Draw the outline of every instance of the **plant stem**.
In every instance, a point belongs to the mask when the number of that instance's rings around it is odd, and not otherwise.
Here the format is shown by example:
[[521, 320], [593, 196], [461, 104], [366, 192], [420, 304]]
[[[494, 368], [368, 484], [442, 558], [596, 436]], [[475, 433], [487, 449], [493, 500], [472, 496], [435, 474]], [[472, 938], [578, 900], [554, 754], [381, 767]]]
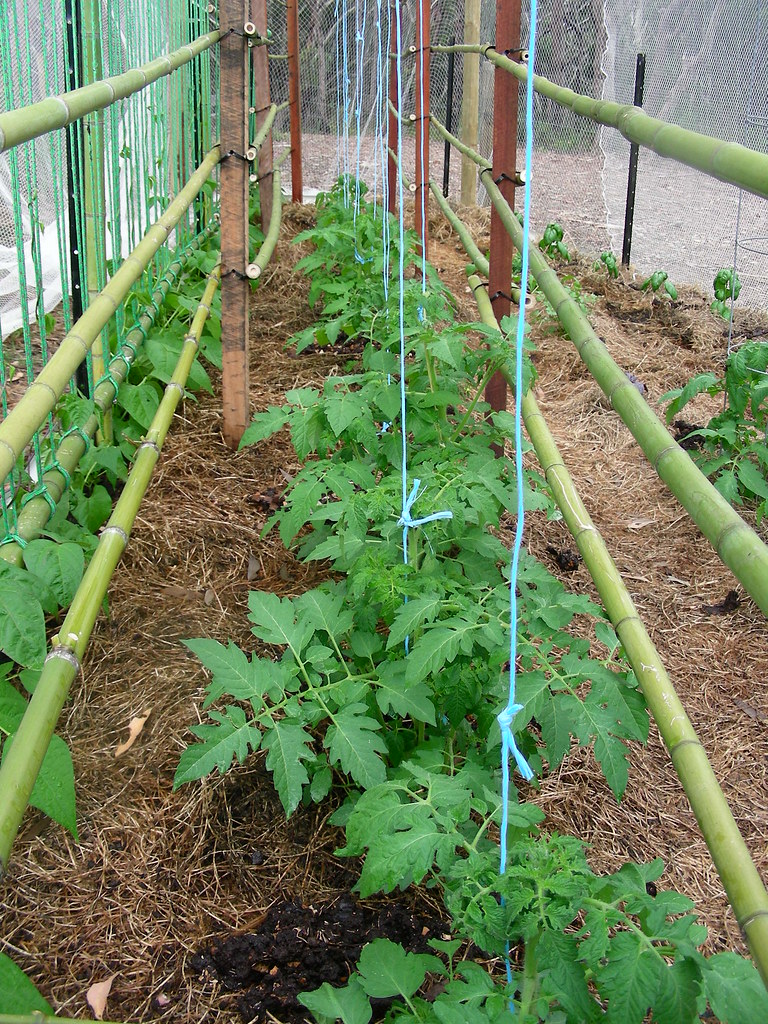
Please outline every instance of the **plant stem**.
[[524, 968], [520, 1002], [520, 1015], [523, 1020], [530, 1014], [532, 1005], [538, 992], [538, 972], [536, 952], [541, 933], [537, 932], [525, 943]]

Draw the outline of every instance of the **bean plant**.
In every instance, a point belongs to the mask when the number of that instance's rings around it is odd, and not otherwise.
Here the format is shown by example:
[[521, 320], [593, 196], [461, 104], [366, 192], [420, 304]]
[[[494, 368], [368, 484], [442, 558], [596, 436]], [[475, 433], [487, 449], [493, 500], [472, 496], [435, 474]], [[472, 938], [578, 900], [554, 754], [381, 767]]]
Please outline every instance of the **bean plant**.
[[[359, 238], [381, 239], [382, 215], [366, 202], [354, 218], [341, 186], [319, 200], [319, 223], [335, 226], [303, 236], [315, 246], [304, 267], [311, 274], [320, 320], [293, 343], [330, 342], [327, 325], [344, 315], [338, 332], [354, 329], [365, 343], [359, 366], [316, 387], [298, 387], [254, 418], [241, 443], [255, 447], [284, 430], [302, 465], [264, 531], [274, 531], [305, 560], [322, 561], [330, 579], [296, 598], [251, 591], [248, 610], [258, 651], [203, 638], [186, 641], [209, 674], [201, 723], [190, 727], [195, 740], [181, 755], [174, 786], [228, 770], [260, 749], [286, 814], [333, 796], [340, 856], [356, 858], [362, 867], [355, 888], [364, 897], [424, 884], [440, 895], [451, 923], [451, 938], [431, 942], [432, 954], [415, 954], [384, 938], [367, 945], [345, 987], [324, 986], [301, 997], [317, 1021], [368, 1024], [372, 999], [394, 999], [386, 1020], [452, 1023], [471, 1021], [576, 1024], [604, 1019], [622, 1024], [689, 1024], [708, 1008], [727, 1024], [768, 1015], [768, 999], [753, 965], [732, 952], [705, 959], [699, 948], [706, 936], [688, 897], [656, 887], [664, 864], [628, 864], [607, 877], [591, 870], [582, 841], [547, 830], [535, 800], [536, 784], [514, 787], [509, 808], [507, 871], [499, 868], [501, 739], [496, 716], [508, 699], [509, 552], [500, 538], [516, 500], [512, 463], [493, 454], [513, 430], [509, 413], [492, 413], [483, 400], [484, 383], [499, 366], [513, 366], [512, 320], [504, 320], [501, 331], [456, 322], [451, 298], [431, 272], [425, 295], [419, 275], [403, 282], [408, 415], [408, 480], [414, 518], [448, 511], [452, 514], [407, 531], [407, 564], [403, 544], [397, 285], [372, 309], [370, 283], [358, 264]], [[601, 608], [569, 591], [533, 556], [523, 551], [519, 576], [517, 743], [538, 777], [557, 769], [575, 745], [590, 745], [617, 800], [627, 787], [630, 745], [646, 741], [650, 722], [644, 700]], [[543, 480], [529, 472], [522, 482], [526, 508], [554, 514]], [[508, 976], [496, 976], [460, 955], [469, 943], [487, 957], [512, 957]], [[535, 376], [526, 352], [524, 380], [529, 387]], [[437, 997], [425, 998], [426, 979], [436, 982]]]

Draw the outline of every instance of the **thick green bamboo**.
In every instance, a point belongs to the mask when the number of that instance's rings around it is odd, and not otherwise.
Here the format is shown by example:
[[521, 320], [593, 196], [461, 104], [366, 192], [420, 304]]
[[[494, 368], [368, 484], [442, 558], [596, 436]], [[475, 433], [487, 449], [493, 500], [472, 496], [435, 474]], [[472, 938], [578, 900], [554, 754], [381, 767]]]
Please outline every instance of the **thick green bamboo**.
[[[148, 306], [133, 329], [126, 335], [120, 350], [111, 360], [108, 374], [96, 387], [93, 398], [95, 411], [78, 430], [67, 434], [61, 441], [56, 451], [55, 465], [44, 473], [41, 483], [48, 495], [31, 497], [23, 506], [18, 516], [16, 533], [25, 543], [38, 537], [52, 515], [51, 500], [55, 506], [61, 499], [68, 485], [68, 479], [76, 468], [90, 441], [94, 438], [99, 427], [100, 418], [114, 403], [119, 385], [126, 379], [130, 368], [149, 331], [154, 324], [169, 291], [174, 287], [190, 256], [218, 228], [212, 221], [170, 265], [165, 275], [158, 283]], [[23, 558], [23, 547], [15, 541], [0, 545], [0, 558], [21, 566]]]
[[172, 73], [218, 42], [222, 38], [223, 32], [213, 31], [202, 36], [191, 43], [139, 67], [55, 97], [49, 97], [34, 104], [0, 113], [0, 153], [57, 129], [62, 128], [86, 115], [105, 108], [142, 90], [159, 79]]
[[214, 147], [186, 185], [119, 268], [107, 285], [65, 337], [57, 350], [15, 407], [0, 425], [0, 481], [4, 480], [12, 470], [25, 447], [52, 410], [94, 341], [170, 234], [207, 180], [220, 158], [219, 147]]
[[[251, 144], [252, 149], [258, 151], [269, 133], [271, 129], [278, 111], [277, 105], [272, 104], [263, 123], [257, 132]], [[287, 104], [281, 104], [279, 109], [283, 109]]]
[[[720, 558], [753, 598], [764, 614], [768, 617], [768, 548], [693, 463], [686, 452], [678, 445], [626, 375], [613, 360], [576, 302], [564, 287], [538, 247], [531, 245], [529, 253], [531, 272], [550, 303], [585, 364], [637, 442], [655, 470], [713, 547]], [[523, 229], [493, 181], [486, 174], [484, 183], [492, 201], [518, 249], [523, 245]], [[467, 151], [483, 166], [486, 162], [452, 135], [433, 116], [432, 121], [437, 131], [463, 151]]]
[[97, 549], [88, 566], [58, 635], [54, 638], [34, 693], [18, 729], [11, 749], [0, 767], [0, 792], [4, 795], [0, 807], [0, 880], [6, 869], [11, 849], [70, 686], [81, 668], [83, 657], [112, 575], [127, 544], [129, 535], [178, 404], [185, 392], [184, 387], [198, 348], [200, 338], [221, 273], [219, 265], [210, 276], [171, 379], [145, 439], [139, 447], [133, 467], [108, 523], [101, 532]]
[[[255, 280], [259, 278], [273, 256], [279, 237], [282, 218], [281, 172], [276, 164], [273, 173], [272, 194], [273, 198], [271, 218], [267, 234], [255, 258], [246, 268], [246, 274], [250, 279]], [[285, 153], [281, 159], [287, 157]]]
[[[736, 917], [745, 935], [759, 972], [768, 988], [768, 895], [702, 745], [673, 686], [662, 661], [643, 624], [602, 537], [588, 514], [532, 392], [527, 392], [521, 404], [525, 426], [557, 505], [580, 551], [657, 724], [719, 874]], [[474, 274], [469, 279], [483, 321], [491, 327], [498, 327], [484, 283]], [[514, 372], [502, 370], [514, 390]]]
[[[534, 75], [534, 90], [580, 115], [617, 130], [628, 140], [650, 149], [661, 156], [673, 159], [713, 177], [763, 197], [768, 197], [768, 154], [761, 153], [734, 142], [729, 142], [689, 130], [647, 115], [638, 107], [593, 99], [557, 85], [539, 75]], [[459, 44], [454, 47], [432, 46], [434, 52], [480, 53], [497, 66], [511, 73], [521, 82], [527, 82], [528, 67], [499, 53], [491, 46]]]

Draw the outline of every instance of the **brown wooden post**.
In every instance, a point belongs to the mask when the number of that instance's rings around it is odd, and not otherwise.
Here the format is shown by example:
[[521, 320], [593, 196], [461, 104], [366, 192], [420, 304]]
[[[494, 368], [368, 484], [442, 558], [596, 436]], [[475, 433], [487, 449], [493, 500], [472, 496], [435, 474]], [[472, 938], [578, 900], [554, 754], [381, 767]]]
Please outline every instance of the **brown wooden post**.
[[423, 240], [423, 255], [428, 258], [428, 211], [430, 168], [429, 152], [430, 132], [430, 24], [431, 4], [430, 0], [417, 0], [415, 52], [416, 65], [415, 88], [416, 137], [415, 181], [416, 185], [414, 226], [418, 238]]
[[235, 30], [223, 38], [220, 45], [220, 135], [222, 154], [220, 194], [222, 283], [222, 350], [223, 434], [227, 445], [236, 449], [249, 419], [248, 382], [248, 304], [250, 287], [245, 275], [248, 253], [249, 166], [245, 158], [248, 142], [250, 81], [247, 38], [243, 35], [244, 26], [249, 20], [249, 0], [219, 0], [219, 22], [223, 31]]
[[301, 135], [300, 49], [298, 0], [287, 0], [287, 46], [289, 85], [292, 193], [292, 200], [299, 203], [303, 202], [302, 144]]
[[[273, 140], [271, 130], [260, 149], [258, 156], [258, 180], [262, 230], [266, 235], [271, 221], [273, 201]], [[259, 131], [267, 117], [271, 105], [267, 46], [261, 45], [252, 47], [252, 54], [254, 81], [254, 104], [256, 108], [256, 130]], [[263, 38], [267, 38], [267, 0], [252, 0], [252, 20], [258, 34]]]
[[[390, 56], [389, 61], [389, 100], [390, 104], [388, 116], [388, 150], [396, 153], [398, 146], [398, 128], [397, 117], [392, 111], [392, 107], [398, 109], [397, 68], [396, 57]], [[394, 213], [396, 207], [398, 167], [391, 153], [388, 157], [388, 209]], [[398, 27], [401, 23], [399, 0], [390, 0], [390, 52], [394, 54], [398, 45]]]
[[[494, 82], [494, 122], [492, 175], [510, 206], [514, 210], [517, 149], [518, 97], [518, 81], [510, 74], [496, 67]], [[489, 291], [496, 319], [500, 322], [511, 310], [510, 292], [513, 251], [512, 241], [496, 210], [492, 206], [489, 272]], [[496, 50], [501, 53], [518, 49], [521, 29], [521, 0], [496, 0]], [[501, 373], [496, 373], [486, 387], [485, 398], [493, 410], [506, 410], [507, 384]]]

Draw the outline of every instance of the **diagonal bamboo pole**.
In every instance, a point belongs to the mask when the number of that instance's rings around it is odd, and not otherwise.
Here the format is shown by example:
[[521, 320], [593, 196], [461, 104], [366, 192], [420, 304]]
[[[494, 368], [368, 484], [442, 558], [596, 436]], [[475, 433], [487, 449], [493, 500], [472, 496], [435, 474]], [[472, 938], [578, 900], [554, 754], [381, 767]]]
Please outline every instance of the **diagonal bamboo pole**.
[[70, 687], [81, 668], [83, 657], [113, 573], [128, 542], [129, 535], [178, 404], [185, 392], [185, 384], [199, 346], [199, 341], [221, 274], [220, 264], [211, 275], [194, 317], [173, 375], [144, 440], [140, 446], [131, 472], [111, 517], [101, 533], [97, 549], [88, 566], [59, 633], [52, 641], [52, 645], [33, 695], [15, 736], [14, 743], [0, 767], [0, 791], [3, 795], [0, 811], [0, 880], [6, 870], [11, 849], [44, 757]]
[[286, 151], [275, 166], [273, 176], [272, 214], [268, 231], [260, 248], [253, 261], [247, 266], [246, 271], [248, 278], [254, 280], [259, 278], [273, 256], [279, 237], [282, 220], [282, 201], [280, 165], [288, 155], [290, 151]]
[[[726, 891], [729, 900], [766, 987], [768, 983], [768, 895], [702, 745], [673, 686], [662, 661], [643, 624], [611, 556], [578, 493], [533, 394], [529, 390], [521, 402], [525, 426], [558, 507], [582, 555], [660, 731]], [[484, 323], [499, 328], [483, 283], [475, 274], [468, 278]], [[514, 388], [514, 373], [504, 370], [510, 387]]]
[[[742, 145], [692, 131], [647, 115], [638, 107], [593, 99], [557, 85], [542, 76], [534, 75], [534, 90], [580, 115], [617, 130], [629, 141], [650, 149], [664, 157], [670, 158], [752, 193], [768, 198], [768, 154], [760, 153]], [[480, 53], [495, 65], [509, 72], [522, 83], [527, 82], [528, 68], [499, 53], [490, 45], [457, 44], [452, 47], [434, 45], [433, 52]]]
[[219, 161], [219, 148], [215, 147], [208, 155], [189, 181], [122, 264], [107, 285], [65, 337], [57, 350], [15, 407], [0, 425], [0, 482], [8, 476], [25, 447], [55, 405], [95, 339], [116, 310], [193, 201]]
[[[580, 356], [662, 480], [687, 512], [725, 564], [753, 598], [764, 614], [768, 617], [768, 548], [699, 470], [686, 453], [676, 442], [609, 354], [575, 301], [563, 286], [546, 259], [535, 245], [530, 248], [531, 272], [553, 308]], [[522, 227], [489, 176], [485, 175], [486, 188], [516, 246], [521, 247], [523, 239]], [[433, 116], [432, 121], [440, 134], [485, 167], [488, 163], [453, 136]]]
[[[125, 337], [119, 351], [112, 359], [105, 379], [95, 388], [93, 399], [95, 410], [82, 427], [67, 433], [61, 440], [56, 450], [54, 465], [44, 473], [41, 482], [48, 496], [38, 495], [25, 502], [18, 516], [16, 535], [26, 543], [39, 536], [53, 513], [51, 503], [58, 504], [68, 486], [69, 479], [99, 428], [100, 418], [114, 403], [119, 385], [127, 378], [130, 369], [169, 292], [175, 285], [189, 258], [218, 227], [212, 221], [170, 265], [163, 278], [158, 281], [148, 306], [138, 320], [136, 325]], [[22, 565], [23, 549], [17, 541], [0, 544], [0, 559]]]
[[160, 78], [168, 75], [192, 60], [198, 55], [216, 44], [226, 34], [216, 30], [200, 37], [188, 45], [139, 67], [81, 88], [16, 109], [0, 113], [0, 153], [52, 131], [61, 128], [91, 113], [105, 108], [142, 90]]

